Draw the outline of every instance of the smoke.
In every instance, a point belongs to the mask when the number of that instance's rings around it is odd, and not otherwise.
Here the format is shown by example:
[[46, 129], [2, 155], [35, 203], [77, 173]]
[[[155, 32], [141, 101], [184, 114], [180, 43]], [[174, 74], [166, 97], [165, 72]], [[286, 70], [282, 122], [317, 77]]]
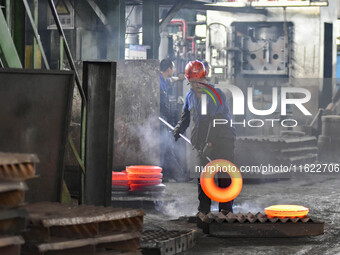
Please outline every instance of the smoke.
[[136, 148], [139, 151], [133, 151], [128, 155], [133, 155], [133, 157], [138, 159], [145, 163], [145, 164], [149, 164], [160, 165], [160, 145], [164, 142], [162, 136], [158, 136], [159, 128], [159, 121], [156, 116], [151, 116], [143, 122], [136, 125], [128, 125], [128, 129], [131, 136], [136, 142]]
[[[168, 201], [155, 201], [155, 206], [156, 210], [166, 216], [170, 219], [176, 219], [183, 215], [192, 216], [196, 215], [197, 211], [197, 207], [199, 202], [198, 199], [193, 199], [190, 201], [186, 198], [187, 199], [180, 198], [176, 198], [176, 200], [172, 202]], [[249, 212], [255, 214], [259, 212], [264, 213], [265, 206], [261, 206], [259, 203], [255, 203], [250, 201], [245, 201], [241, 203], [234, 203], [233, 208], [233, 214], [241, 213], [246, 214]], [[216, 213], [219, 211], [218, 203], [212, 200], [211, 208], [211, 212]]]
[[249, 201], [243, 201], [245, 202], [234, 204], [233, 208], [233, 212], [234, 214], [241, 213], [245, 214], [249, 212], [254, 213], [254, 214], [259, 212], [264, 213], [264, 206], [262, 206], [257, 203], [256, 203]]
[[[177, 197], [175, 201], [155, 201], [155, 209], [159, 212], [166, 216], [167, 216], [168, 219], [177, 219], [182, 216], [189, 215], [187, 216], [192, 216], [196, 214], [197, 212], [198, 201], [197, 199], [193, 199], [190, 201], [186, 198]], [[181, 196], [184, 197], [186, 196]]]
[[125, 156], [133, 155], [135, 163], [159, 165], [163, 168], [163, 173], [164, 177], [174, 179], [178, 181], [183, 181], [187, 180], [188, 173], [186, 171], [186, 162], [185, 153], [181, 150], [185, 149], [177, 143], [176, 144], [170, 128], [166, 127], [158, 118], [158, 116], [151, 116], [142, 123], [132, 126], [133, 125], [128, 126], [128, 132], [132, 139], [137, 142], [135, 147], [131, 147], [130, 143], [131, 150], [125, 152]]

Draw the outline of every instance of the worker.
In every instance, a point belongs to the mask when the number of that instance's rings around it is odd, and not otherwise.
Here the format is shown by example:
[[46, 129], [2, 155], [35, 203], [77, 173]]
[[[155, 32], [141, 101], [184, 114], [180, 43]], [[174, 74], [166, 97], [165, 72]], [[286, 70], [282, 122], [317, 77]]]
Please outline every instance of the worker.
[[160, 111], [161, 117], [169, 121], [170, 111], [169, 101], [169, 97], [168, 92], [171, 85], [171, 81], [170, 79], [173, 75], [175, 71], [174, 63], [169, 59], [167, 58], [168, 59], [163, 59], [160, 63]]
[[[201, 61], [196, 60], [188, 63], [185, 69], [185, 76], [191, 87], [186, 96], [181, 118], [178, 122], [173, 132], [176, 141], [185, 131], [188, 127], [190, 123], [190, 118], [192, 118], [194, 124], [191, 133], [191, 142], [193, 147], [199, 152], [198, 155], [201, 166], [205, 166], [209, 162], [207, 156], [212, 160], [217, 159], [224, 159], [234, 162], [234, 145], [236, 133], [234, 128], [227, 125], [219, 125], [212, 127], [213, 119], [227, 119], [229, 124], [231, 119], [231, 114], [227, 103], [225, 94], [218, 88], [214, 89], [220, 97], [222, 105], [217, 96], [210, 92], [215, 97], [216, 105], [212, 98], [207, 95], [207, 115], [201, 115], [201, 97], [204, 92], [202, 88], [206, 90], [215, 86], [206, 83], [206, 71], [204, 65]], [[198, 211], [206, 214], [210, 212], [211, 200], [206, 195], [202, 189], [198, 179], [198, 196], [199, 202]], [[218, 183], [219, 187], [228, 187], [231, 182], [227, 173], [218, 173]], [[232, 212], [233, 201], [219, 204], [219, 210], [225, 213]]]
[[[163, 181], [168, 181], [173, 179], [179, 182], [187, 180], [187, 175], [184, 170], [179, 163], [176, 155], [174, 151], [174, 147], [173, 140], [170, 133], [166, 127], [161, 127], [161, 137], [162, 141], [161, 150], [161, 165], [163, 169]], [[169, 58], [163, 59], [160, 63], [160, 114], [162, 118], [170, 123], [171, 117], [169, 98], [169, 88], [171, 85], [171, 80], [175, 71], [175, 65]], [[177, 80], [180, 78], [174, 78]]]
[[177, 75], [179, 76], [174, 76], [175, 68], [174, 62], [167, 58], [163, 59], [160, 63], [160, 107], [161, 117], [165, 119], [169, 122], [171, 123], [171, 118], [169, 98], [169, 89], [175, 82], [182, 81], [185, 79], [183, 74], [181, 73]]
[[206, 71], [206, 78], [205, 76], [206, 80], [208, 76], [209, 76], [210, 70], [211, 69], [210, 65], [208, 61], [205, 60], [201, 62], [205, 65], [204, 66]]

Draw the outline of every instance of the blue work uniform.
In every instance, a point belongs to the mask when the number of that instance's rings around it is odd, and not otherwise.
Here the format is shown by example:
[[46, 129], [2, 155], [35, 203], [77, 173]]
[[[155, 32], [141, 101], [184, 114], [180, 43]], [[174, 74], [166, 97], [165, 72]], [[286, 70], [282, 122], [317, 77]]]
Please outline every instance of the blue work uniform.
[[168, 92], [170, 84], [170, 80], [169, 78], [165, 79], [161, 73], [160, 76], [160, 116], [168, 121], [170, 116], [170, 108], [169, 97]]
[[[224, 159], [234, 162], [234, 145], [236, 133], [234, 128], [230, 127], [231, 115], [230, 110], [227, 103], [225, 94], [218, 88], [215, 89], [222, 102], [222, 106], [217, 96], [210, 88], [205, 88], [210, 92], [211, 96], [207, 93], [207, 115], [201, 115], [201, 99], [198, 99], [193, 89], [188, 92], [186, 96], [181, 118], [175, 128], [174, 132], [184, 133], [190, 123], [191, 117], [194, 123], [191, 133], [191, 141], [194, 148], [201, 152], [207, 143], [211, 143], [212, 145], [210, 155], [205, 155], [201, 153], [199, 155], [201, 165], [204, 166], [208, 163], [207, 156], [212, 160], [217, 159]], [[198, 183], [198, 193], [199, 205], [198, 210], [203, 213], [207, 214], [210, 210], [211, 200], [203, 191], [199, 181]], [[230, 185], [230, 178], [222, 178], [223, 173], [219, 173], [218, 178], [219, 187], [226, 187]], [[219, 209], [224, 210], [228, 212], [232, 212], [233, 201], [225, 203], [219, 203]], [[212, 126], [213, 122], [213, 119], [226, 119], [229, 123], [227, 124]]]
[[[186, 95], [181, 118], [176, 127], [179, 131], [179, 133], [184, 133], [188, 127], [190, 123], [191, 117], [194, 123], [194, 124], [191, 136], [192, 143], [195, 148], [199, 150], [203, 149], [202, 146], [204, 146], [206, 142], [214, 142], [210, 139], [217, 139], [223, 137], [231, 138], [235, 139], [236, 133], [234, 127], [230, 127], [230, 122], [232, 118], [229, 107], [227, 103], [225, 94], [218, 88], [215, 89], [221, 100], [222, 106], [216, 94], [207, 87], [214, 99], [209, 95], [207, 95], [207, 115], [201, 115], [201, 99], [198, 99], [193, 89], [190, 90]], [[229, 123], [225, 125], [217, 125], [213, 129], [211, 128], [212, 122], [214, 118], [222, 119], [226, 119]], [[214, 88], [211, 84], [210, 86]]]

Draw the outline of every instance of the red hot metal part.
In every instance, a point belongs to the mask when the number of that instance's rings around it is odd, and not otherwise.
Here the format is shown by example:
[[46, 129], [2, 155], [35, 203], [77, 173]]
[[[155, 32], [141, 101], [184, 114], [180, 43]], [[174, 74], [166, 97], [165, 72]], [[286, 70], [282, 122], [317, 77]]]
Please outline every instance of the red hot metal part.
[[135, 166], [130, 166], [126, 167], [126, 171], [129, 173], [160, 173], [162, 172], [162, 168], [157, 166], [139, 165], [133, 165]]

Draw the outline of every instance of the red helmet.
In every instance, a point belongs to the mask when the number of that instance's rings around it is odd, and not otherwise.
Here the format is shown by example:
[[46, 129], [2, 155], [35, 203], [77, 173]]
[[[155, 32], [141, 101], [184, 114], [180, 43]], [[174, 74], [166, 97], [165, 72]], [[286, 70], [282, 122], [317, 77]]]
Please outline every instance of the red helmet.
[[191, 61], [186, 65], [185, 72], [185, 76], [189, 81], [192, 79], [196, 79], [205, 78], [206, 76], [206, 70], [203, 63], [201, 61], [197, 60], [193, 61]]

